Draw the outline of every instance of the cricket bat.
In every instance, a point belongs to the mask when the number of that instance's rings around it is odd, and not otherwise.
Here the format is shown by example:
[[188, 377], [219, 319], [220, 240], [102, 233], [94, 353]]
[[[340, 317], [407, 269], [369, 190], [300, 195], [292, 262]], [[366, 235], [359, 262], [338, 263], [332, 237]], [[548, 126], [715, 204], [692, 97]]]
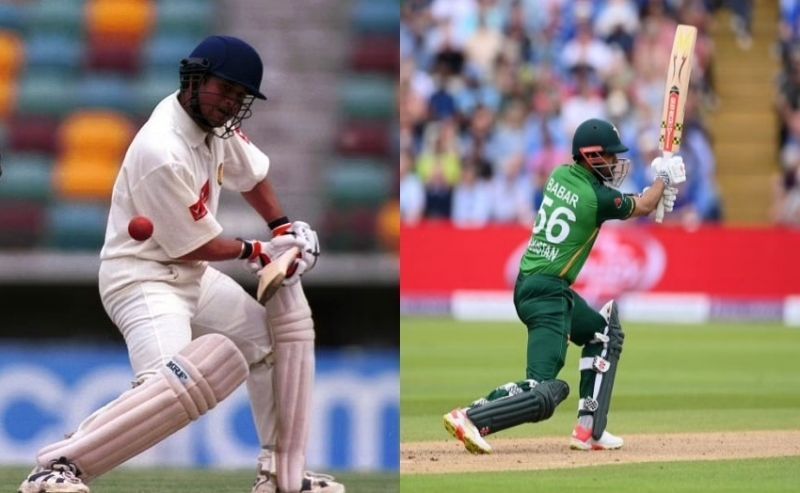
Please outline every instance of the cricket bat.
[[[659, 143], [663, 158], [667, 159], [679, 150], [682, 140], [685, 104], [687, 98], [697, 32], [696, 27], [682, 24], [677, 27], [667, 70], [667, 76], [664, 95]], [[663, 197], [658, 204], [656, 212], [655, 221], [661, 223], [664, 217]]]
[[282, 255], [265, 266], [258, 272], [259, 280], [257, 291], [257, 299], [261, 304], [265, 304], [280, 288], [290, 268], [300, 252], [299, 248], [293, 246]]

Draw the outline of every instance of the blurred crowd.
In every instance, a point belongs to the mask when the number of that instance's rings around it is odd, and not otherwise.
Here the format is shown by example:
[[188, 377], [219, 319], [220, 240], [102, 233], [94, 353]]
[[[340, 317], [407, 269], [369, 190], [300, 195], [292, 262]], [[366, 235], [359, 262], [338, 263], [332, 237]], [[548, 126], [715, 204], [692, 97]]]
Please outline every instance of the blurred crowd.
[[[571, 141], [574, 130], [584, 119], [595, 117], [611, 120], [618, 128], [634, 165], [621, 190], [637, 194], [652, 181], [649, 163], [658, 155], [658, 142], [666, 69], [676, 25], [683, 22], [699, 28], [681, 152], [687, 165], [689, 179], [681, 191], [671, 220], [699, 222], [720, 221], [722, 214], [715, 174], [715, 161], [703, 116], [716, 102], [711, 64], [714, 50], [708, 31], [712, 12], [720, 2], [697, 0], [408, 0], [402, 5], [400, 33], [401, 57], [399, 103], [400, 135], [400, 191], [402, 220], [409, 225], [422, 220], [450, 220], [458, 226], [477, 227], [489, 223], [532, 224], [546, 178], [556, 165], [572, 162]], [[744, 45], [749, 24], [745, 15], [741, 22]]]
[[781, 126], [780, 139], [782, 172], [776, 186], [776, 199], [773, 217], [776, 222], [800, 227], [800, 0], [781, 0], [780, 38], [781, 70], [779, 82], [777, 107]]

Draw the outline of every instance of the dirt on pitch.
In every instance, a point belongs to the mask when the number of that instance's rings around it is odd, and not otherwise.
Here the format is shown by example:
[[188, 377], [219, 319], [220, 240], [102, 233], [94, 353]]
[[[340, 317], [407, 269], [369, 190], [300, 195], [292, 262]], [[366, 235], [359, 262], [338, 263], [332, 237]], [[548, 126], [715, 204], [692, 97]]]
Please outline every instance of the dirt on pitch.
[[420, 474], [555, 469], [614, 464], [654, 462], [741, 459], [800, 455], [800, 430], [781, 430], [777, 431], [762, 431], [636, 435], [626, 435], [624, 448], [613, 451], [575, 451], [568, 448], [569, 439], [564, 437], [552, 437], [521, 439], [489, 439], [494, 451], [491, 455], [472, 455], [455, 439], [430, 442], [407, 443], [401, 444], [401, 474]]

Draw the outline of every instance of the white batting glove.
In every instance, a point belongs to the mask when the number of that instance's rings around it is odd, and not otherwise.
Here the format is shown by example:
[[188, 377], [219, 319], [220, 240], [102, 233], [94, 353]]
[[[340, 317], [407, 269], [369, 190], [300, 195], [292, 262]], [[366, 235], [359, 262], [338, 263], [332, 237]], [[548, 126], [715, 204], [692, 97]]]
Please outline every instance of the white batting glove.
[[678, 193], [678, 189], [674, 187], [666, 187], [663, 194], [662, 198], [665, 212], [672, 212]]
[[686, 181], [686, 176], [685, 167], [681, 156], [672, 156], [671, 158], [667, 159], [660, 157], [655, 158], [651, 164], [657, 179], [661, 179], [668, 188]]
[[306, 242], [306, 247], [302, 249], [302, 258], [307, 265], [305, 272], [311, 271], [315, 266], [320, 253], [320, 248], [318, 236], [316, 231], [312, 229], [308, 223], [301, 221], [294, 221], [291, 225], [290, 231], [300, 238], [304, 239]]
[[291, 248], [296, 247], [303, 251], [306, 247], [306, 241], [302, 238], [292, 235], [283, 235], [274, 238], [270, 241], [248, 240], [242, 240], [245, 244], [245, 249], [243, 254], [249, 268], [254, 272], [258, 271], [274, 259], [279, 257]]

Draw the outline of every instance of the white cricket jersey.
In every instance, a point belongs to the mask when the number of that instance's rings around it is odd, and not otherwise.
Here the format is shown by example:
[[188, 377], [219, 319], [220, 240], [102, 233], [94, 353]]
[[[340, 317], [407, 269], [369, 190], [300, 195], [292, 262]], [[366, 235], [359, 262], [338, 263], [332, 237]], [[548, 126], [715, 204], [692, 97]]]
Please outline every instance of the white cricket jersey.
[[[238, 130], [231, 138], [221, 139], [208, 134], [199, 127], [179, 104], [176, 91], [158, 104], [149, 119], [135, 136], [125, 156], [114, 186], [104, 245], [101, 251], [101, 291], [117, 288], [134, 281], [165, 279], [174, 280], [182, 275], [194, 278], [202, 274], [207, 262], [190, 262], [176, 260], [219, 235], [223, 229], [216, 219], [221, 187], [240, 192], [252, 190], [266, 176], [271, 161]], [[128, 234], [128, 223], [134, 216], [146, 216], [154, 225], [153, 237], [143, 242], [134, 240]]]

